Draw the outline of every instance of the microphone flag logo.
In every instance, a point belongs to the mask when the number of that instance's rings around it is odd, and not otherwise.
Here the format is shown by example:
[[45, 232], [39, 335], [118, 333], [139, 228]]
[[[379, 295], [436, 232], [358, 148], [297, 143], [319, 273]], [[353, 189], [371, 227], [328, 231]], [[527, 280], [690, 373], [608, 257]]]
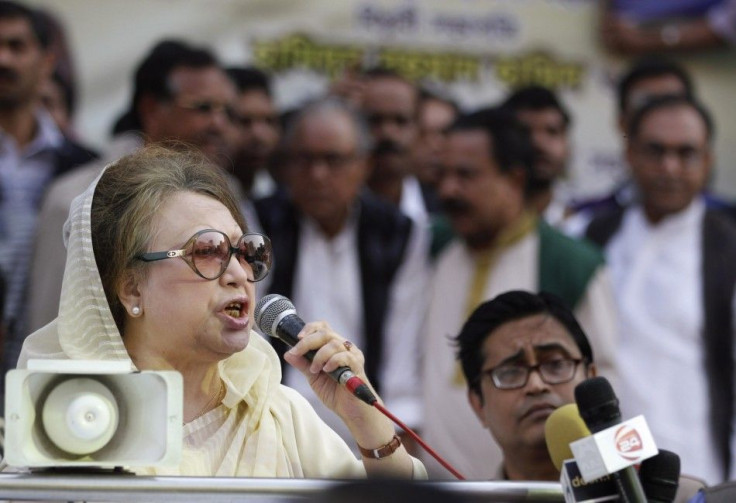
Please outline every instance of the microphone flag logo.
[[625, 459], [633, 461], [638, 460], [641, 454], [640, 452], [643, 448], [642, 438], [636, 428], [628, 425], [623, 425], [616, 431], [615, 438], [615, 444], [619, 455]]

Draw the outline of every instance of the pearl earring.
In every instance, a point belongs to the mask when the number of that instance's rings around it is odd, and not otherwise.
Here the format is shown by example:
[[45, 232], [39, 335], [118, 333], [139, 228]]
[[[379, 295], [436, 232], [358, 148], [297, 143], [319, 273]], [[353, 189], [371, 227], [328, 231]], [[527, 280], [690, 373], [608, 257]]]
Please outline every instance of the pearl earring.
[[139, 316], [141, 313], [141, 308], [138, 306], [133, 306], [131, 310], [133, 316]]

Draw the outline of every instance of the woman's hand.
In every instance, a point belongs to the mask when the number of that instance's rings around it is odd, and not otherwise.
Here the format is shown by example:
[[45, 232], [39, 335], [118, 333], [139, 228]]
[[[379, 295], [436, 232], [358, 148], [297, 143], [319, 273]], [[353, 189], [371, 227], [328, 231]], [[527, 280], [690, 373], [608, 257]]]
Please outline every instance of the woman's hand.
[[[300, 341], [284, 355], [285, 360], [304, 374], [315, 393], [324, 404], [339, 415], [351, 432], [358, 445], [368, 449], [376, 449], [389, 443], [394, 435], [394, 427], [390, 420], [377, 409], [365, 403], [356, 397], [343, 385], [336, 382], [328, 373], [342, 366], [348, 366], [354, 374], [370, 386], [365, 374], [363, 353], [354, 345], [334, 332], [326, 322], [313, 322], [307, 324], [298, 335]], [[393, 454], [382, 459], [363, 458], [367, 473], [373, 476], [412, 477], [413, 464], [405, 448], [401, 446]], [[302, 356], [311, 350], [316, 351], [311, 363]]]
[[[364, 368], [364, 357], [362, 352], [354, 345], [334, 332], [326, 322], [313, 322], [306, 325], [299, 334], [300, 342], [285, 354], [285, 360], [303, 373], [317, 396], [325, 405], [336, 413], [347, 423], [352, 419], [360, 418], [373, 408], [362, 402], [343, 386], [335, 381], [328, 373], [342, 366], [348, 366], [354, 374], [368, 384]], [[316, 352], [311, 363], [302, 356], [311, 350]]]

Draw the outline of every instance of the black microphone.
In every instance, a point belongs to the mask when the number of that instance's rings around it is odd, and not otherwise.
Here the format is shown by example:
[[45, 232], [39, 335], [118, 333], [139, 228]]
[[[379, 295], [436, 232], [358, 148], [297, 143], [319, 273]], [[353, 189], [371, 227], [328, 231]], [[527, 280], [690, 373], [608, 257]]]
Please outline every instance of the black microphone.
[[680, 457], [673, 452], [659, 448], [659, 453], [653, 457], [646, 459], [640, 464], [639, 477], [645, 494], [649, 503], [673, 503], [679, 486], [680, 466]]
[[[268, 336], [277, 338], [284, 342], [287, 346], [292, 347], [297, 344], [299, 340], [297, 336], [306, 324], [296, 313], [295, 307], [289, 299], [281, 295], [275, 294], [270, 294], [261, 298], [255, 308], [255, 321], [261, 332]], [[346, 386], [355, 396], [371, 406], [378, 400], [369, 387], [346, 366], [342, 366], [328, 373], [335, 381]], [[316, 351], [311, 349], [303, 356], [312, 362]]]
[[[610, 384], [606, 378], [599, 376], [585, 380], [576, 386], [574, 392], [580, 415], [585, 422], [590, 431], [594, 434], [613, 426], [620, 424], [622, 420], [618, 400]], [[624, 503], [647, 503], [647, 499], [636, 471], [632, 465], [612, 474], [616, 483], [621, 499]]]

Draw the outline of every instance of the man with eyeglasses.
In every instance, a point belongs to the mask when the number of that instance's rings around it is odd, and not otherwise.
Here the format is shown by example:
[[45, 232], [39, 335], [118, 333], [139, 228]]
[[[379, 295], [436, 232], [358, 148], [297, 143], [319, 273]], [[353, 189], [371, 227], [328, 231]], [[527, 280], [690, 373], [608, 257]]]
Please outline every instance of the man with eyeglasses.
[[192, 148], [201, 150], [211, 160], [224, 168], [229, 166], [232, 150], [228, 133], [236, 118], [234, 103], [236, 95], [235, 87], [219, 64], [213, 53], [207, 49], [176, 40], [164, 40], [157, 43], [139, 64], [135, 72], [133, 93], [128, 110], [117, 120], [113, 128], [113, 137], [102, 160], [81, 167], [61, 177], [51, 185], [44, 199], [39, 219], [39, 232], [36, 240], [29, 296], [29, 327], [31, 331], [41, 327], [56, 317], [66, 256], [62, 231], [72, 200], [85, 189], [105, 165], [150, 143], [165, 142], [176, 148]]
[[457, 337], [458, 355], [467, 384], [469, 404], [484, 428], [488, 429], [502, 450], [503, 460], [495, 475], [491, 472], [495, 467], [485, 465], [490, 478], [524, 481], [559, 480], [559, 473], [548, 454], [544, 432], [545, 421], [556, 408], [575, 401], [574, 389], [582, 380], [597, 375], [592, 350], [586, 335], [570, 310], [560, 298], [548, 293], [535, 294], [525, 291], [509, 291], [479, 305], [468, 318]]
[[[303, 320], [325, 319], [336, 330], [364, 349], [367, 375], [393, 413], [412, 426], [418, 421], [419, 412], [417, 347], [420, 326], [423, 321], [428, 273], [427, 257], [414, 224], [395, 207], [371, 193], [364, 185], [368, 172], [367, 158], [370, 148], [370, 138], [361, 117], [341, 100], [330, 98], [308, 104], [293, 116], [284, 131], [285, 179], [286, 190], [255, 202], [262, 227], [273, 243], [274, 263], [269, 292], [290, 297]], [[301, 374], [287, 366], [283, 381], [306, 396], [323, 419], [346, 439], [351, 438], [344, 424], [318, 400]], [[277, 341], [272, 341], [279, 352], [287, 349]]]
[[620, 364], [620, 385], [617, 389], [624, 417], [641, 413], [645, 415], [659, 447], [679, 453], [683, 472], [700, 477], [713, 485], [736, 475], [734, 392], [734, 296], [736, 280], [736, 225], [719, 210], [708, 205], [702, 192], [713, 163], [712, 145], [714, 130], [710, 115], [704, 107], [689, 97], [668, 96], [650, 101], [637, 111], [631, 119], [626, 154], [641, 202], [595, 217], [587, 229], [587, 236], [605, 248], [619, 309], [621, 342], [618, 356]]

